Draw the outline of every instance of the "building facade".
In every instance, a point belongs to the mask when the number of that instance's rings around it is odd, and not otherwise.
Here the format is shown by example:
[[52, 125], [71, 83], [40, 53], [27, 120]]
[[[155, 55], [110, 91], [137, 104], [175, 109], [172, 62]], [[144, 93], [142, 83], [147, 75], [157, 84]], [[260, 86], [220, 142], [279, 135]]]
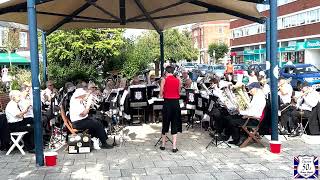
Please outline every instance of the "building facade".
[[208, 46], [212, 43], [224, 43], [228, 45], [229, 47], [230, 39], [230, 21], [214, 21], [210, 22], [200, 23], [195, 24], [191, 27], [194, 46], [196, 48], [199, 50], [198, 62], [201, 63], [210, 64], [212, 61], [207, 51], [208, 51]]
[[[289, 59], [295, 63], [308, 63], [320, 66], [320, 7], [320, 0], [278, 0], [278, 60], [280, 65], [285, 64]], [[266, 61], [265, 50], [265, 38], [266, 36], [265, 31], [266, 29], [264, 24], [253, 23], [247, 20], [239, 19], [240, 20], [235, 20], [230, 23], [231, 31], [231, 38], [230, 42], [231, 50], [231, 54], [236, 63], [263, 63]], [[265, 17], [270, 13], [266, 6], [261, 5], [258, 8]]]

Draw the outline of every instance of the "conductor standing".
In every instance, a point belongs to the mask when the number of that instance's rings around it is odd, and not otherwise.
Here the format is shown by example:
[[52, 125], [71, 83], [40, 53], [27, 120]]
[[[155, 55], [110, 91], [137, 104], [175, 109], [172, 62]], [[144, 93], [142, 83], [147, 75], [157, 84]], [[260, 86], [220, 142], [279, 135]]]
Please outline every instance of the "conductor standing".
[[174, 67], [170, 66], [166, 66], [166, 72], [165, 77], [161, 82], [160, 93], [160, 97], [163, 97], [164, 99], [163, 109], [162, 113], [163, 117], [162, 132], [162, 145], [160, 148], [161, 150], [165, 150], [166, 136], [167, 138], [166, 133], [168, 133], [170, 124], [171, 124], [171, 132], [173, 140], [173, 147], [172, 152], [176, 153], [178, 150], [176, 146], [177, 138], [177, 134], [178, 132], [182, 132], [182, 128], [181, 113], [179, 101], [180, 97], [180, 92], [181, 84], [180, 80], [173, 75], [174, 71]]

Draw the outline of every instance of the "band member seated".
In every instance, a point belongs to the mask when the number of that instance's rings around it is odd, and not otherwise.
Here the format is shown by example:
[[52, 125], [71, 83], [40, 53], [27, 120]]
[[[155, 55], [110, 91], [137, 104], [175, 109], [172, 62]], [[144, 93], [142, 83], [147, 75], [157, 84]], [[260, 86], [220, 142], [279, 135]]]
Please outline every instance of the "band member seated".
[[10, 101], [7, 105], [5, 110], [7, 119], [9, 126], [10, 131], [13, 132], [22, 132], [26, 131], [28, 132], [23, 138], [26, 149], [28, 151], [31, 153], [34, 153], [34, 134], [33, 121], [29, 122], [31, 121], [22, 118], [29, 112], [29, 108], [31, 108], [31, 104], [24, 106], [27, 107], [25, 110], [22, 110], [19, 105], [19, 103], [21, 99], [21, 95], [20, 91], [14, 90], [12, 90], [9, 95], [10, 97]]
[[[298, 97], [296, 107], [296, 109], [292, 111], [292, 119], [294, 128], [298, 127], [298, 123], [300, 122], [301, 118], [305, 121], [300, 123], [306, 124], [306, 123], [311, 116], [311, 113], [314, 107], [316, 107], [319, 102], [320, 99], [319, 94], [313, 87], [309, 87], [307, 83], [304, 83], [302, 86], [302, 94]], [[300, 134], [298, 133], [304, 133], [302, 132], [298, 132], [298, 130], [295, 130], [294, 133], [291, 134], [291, 136], [296, 136]]]
[[222, 117], [228, 114], [227, 113], [226, 109], [223, 108], [226, 107], [226, 103], [225, 105], [226, 100], [224, 96], [223, 97], [223, 92], [220, 88], [219, 82], [220, 83], [219, 79], [215, 78], [214, 78], [210, 80], [211, 84], [209, 90], [211, 90], [212, 95], [218, 98], [219, 108], [213, 108], [210, 113], [209, 111], [210, 119], [211, 123], [210, 123], [219, 135], [224, 138], [224, 140], [228, 139], [227, 134], [229, 134], [230, 133], [225, 131], [229, 130], [227, 128], [226, 120]]
[[54, 97], [57, 92], [57, 89], [55, 89], [53, 82], [49, 80], [49, 81], [46, 82], [46, 86], [47, 88], [41, 92], [41, 100], [44, 105], [49, 106], [51, 105], [51, 101], [53, 97]]
[[29, 123], [27, 124], [33, 124], [33, 117], [34, 119], [32, 104], [32, 100], [30, 98], [30, 90], [25, 85], [22, 89], [21, 87], [21, 98], [19, 104], [20, 109], [23, 111], [28, 111], [26, 112], [28, 113], [24, 114], [23, 119]]
[[179, 102], [181, 85], [180, 80], [173, 75], [175, 69], [171, 66], [167, 66], [166, 69], [166, 77], [161, 81], [160, 92], [160, 97], [164, 98], [163, 110], [162, 115], [163, 115], [162, 134], [162, 145], [160, 148], [161, 150], [165, 150], [166, 137], [166, 133], [168, 133], [170, 124], [171, 124], [171, 133], [173, 137], [173, 147], [172, 152], [176, 153], [178, 150], [176, 146], [177, 142], [177, 133], [182, 131], [181, 111]]
[[107, 144], [106, 139], [107, 141], [107, 135], [101, 122], [95, 119], [92, 119], [88, 118], [89, 108], [88, 109], [84, 103], [84, 101], [88, 94], [84, 89], [80, 88], [78, 88], [74, 93], [71, 98], [70, 103], [70, 119], [74, 128], [75, 128], [75, 131], [80, 130], [84, 130], [88, 129], [90, 134], [94, 137], [100, 138], [99, 139], [102, 145], [101, 146], [102, 149], [108, 149], [112, 148], [112, 146]]
[[184, 71], [183, 70], [181, 79], [182, 83], [183, 88], [184, 87], [188, 79], [192, 80], [189, 78], [188, 72], [186, 71]]
[[280, 102], [280, 113], [281, 111], [280, 118], [280, 125], [281, 123], [280, 132], [282, 134], [288, 134], [289, 132], [294, 130], [293, 124], [290, 118], [292, 110], [292, 108], [290, 107], [292, 99], [293, 91], [293, 89], [291, 85], [288, 81], [284, 79], [280, 79], [279, 82], [279, 89], [278, 94], [280, 99], [279, 104]]
[[[266, 105], [266, 101], [265, 96], [263, 92], [259, 83], [257, 82], [253, 82], [255, 83], [251, 83], [248, 87], [249, 93], [253, 96], [248, 108], [244, 111], [239, 111], [240, 115], [236, 115], [227, 117], [229, 125], [229, 127], [231, 130], [233, 141], [229, 141], [228, 143], [233, 144], [240, 146], [246, 138], [247, 137], [241, 136], [240, 138], [240, 126], [244, 125], [244, 122], [245, 124], [247, 118], [251, 118], [250, 117], [259, 119], [261, 116], [264, 110]], [[253, 120], [248, 122], [248, 125], [250, 125], [254, 126], [259, 124], [259, 120]]]

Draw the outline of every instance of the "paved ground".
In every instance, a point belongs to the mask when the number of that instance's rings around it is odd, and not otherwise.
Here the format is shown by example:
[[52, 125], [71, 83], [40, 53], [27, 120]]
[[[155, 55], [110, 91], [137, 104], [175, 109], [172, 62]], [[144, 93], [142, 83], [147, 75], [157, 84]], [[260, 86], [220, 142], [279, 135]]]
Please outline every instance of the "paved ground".
[[[3, 151], [0, 156], [0, 180], [7, 179], [31, 179], [36, 180], [41, 179], [108, 179], [165, 180], [182, 180], [187, 179], [194, 180], [217, 179], [227, 180], [232, 179], [293, 179], [293, 157], [298, 155], [307, 154], [320, 156], [320, 145], [311, 145], [306, 143], [300, 138], [293, 138], [283, 142], [283, 152], [279, 155], [275, 155], [270, 153], [267, 148], [263, 148], [252, 145], [246, 148], [240, 149], [237, 147], [227, 148], [223, 146], [219, 147], [209, 147], [206, 151], [205, 147], [210, 140], [208, 133], [196, 128], [185, 132], [179, 136], [179, 152], [175, 154], [171, 152], [170, 144], [167, 144], [167, 148], [164, 152], [153, 146], [160, 135], [160, 124], [151, 124], [142, 126], [130, 127], [126, 130], [128, 137], [128, 141], [124, 146], [115, 148], [111, 150], [104, 150], [94, 151], [89, 154], [75, 155], [71, 155], [61, 151], [58, 156], [58, 166], [50, 168], [45, 167], [37, 168], [35, 166], [34, 155], [29, 154], [22, 156], [17, 152], [6, 157]], [[267, 145], [267, 139], [264, 139], [265, 144]]]

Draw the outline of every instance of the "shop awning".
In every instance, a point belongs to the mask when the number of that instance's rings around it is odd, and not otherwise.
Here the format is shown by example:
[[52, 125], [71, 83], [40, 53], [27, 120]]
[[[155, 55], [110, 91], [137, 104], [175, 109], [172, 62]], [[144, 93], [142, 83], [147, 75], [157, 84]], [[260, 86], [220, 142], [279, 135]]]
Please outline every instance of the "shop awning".
[[7, 64], [5, 65], [10, 64], [10, 60], [11, 62], [11, 64], [18, 65], [26, 65], [30, 64], [30, 60], [26, 59], [27, 58], [22, 57], [15, 53], [11, 53], [9, 57], [9, 54], [7, 53], [0, 53], [0, 65]]

